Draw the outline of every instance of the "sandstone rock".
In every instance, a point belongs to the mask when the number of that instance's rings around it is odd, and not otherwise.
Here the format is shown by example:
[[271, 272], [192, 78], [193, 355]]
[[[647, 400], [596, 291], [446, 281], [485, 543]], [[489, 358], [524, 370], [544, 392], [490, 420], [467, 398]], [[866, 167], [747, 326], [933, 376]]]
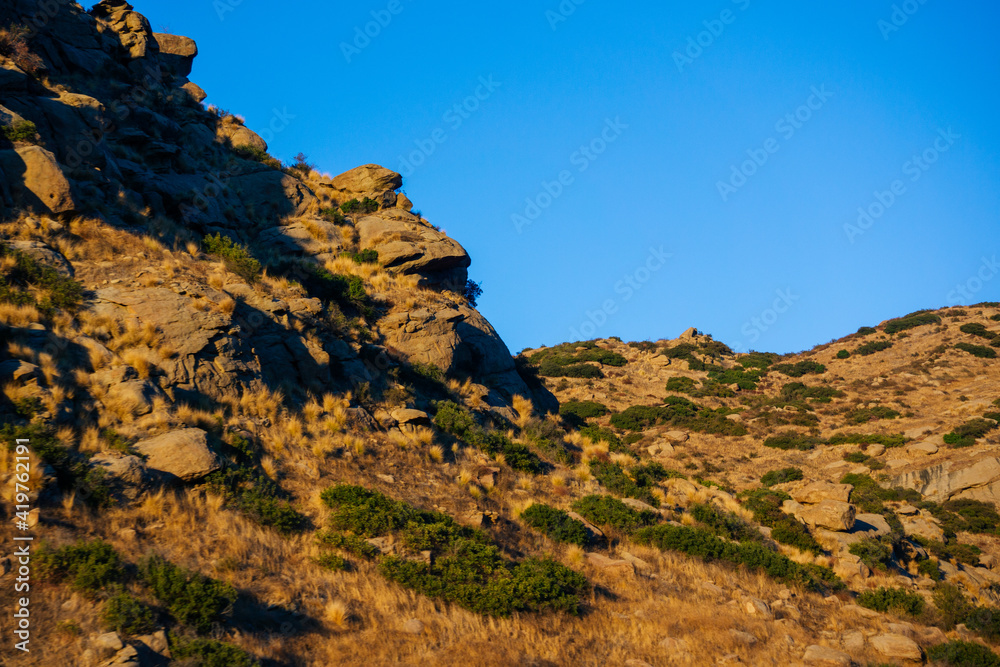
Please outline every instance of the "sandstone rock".
[[850, 656], [843, 652], [832, 648], [816, 645], [811, 645], [806, 650], [802, 660], [806, 665], [818, 667], [850, 667], [852, 663]]
[[694, 327], [690, 327], [680, 334], [679, 339], [686, 340], [696, 338], [698, 335], [698, 330]]
[[856, 530], [863, 531], [867, 533], [866, 537], [878, 537], [889, 534], [891, 529], [884, 516], [880, 514], [864, 513], [856, 514], [855, 521]]
[[933, 427], [929, 426], [921, 426], [908, 429], [909, 430], [904, 431], [904, 437], [910, 440], [916, 440], [921, 438], [925, 435], [933, 430]]
[[206, 99], [208, 95], [199, 85], [189, 81], [182, 85], [181, 89], [185, 91], [195, 102], [199, 103]]
[[631, 576], [635, 574], [635, 568], [633, 564], [626, 560], [613, 559], [601, 554], [594, 552], [586, 552], [585, 557], [587, 563], [602, 571], [619, 576]]
[[882, 455], [886, 450], [885, 446], [880, 444], [874, 444], [869, 446], [868, 446], [865, 452], [868, 456], [876, 457]]
[[11, 186], [12, 195], [25, 207], [57, 213], [64, 213], [76, 210], [77, 206], [70, 184], [52, 153], [38, 146], [27, 146], [9, 150], [0, 151], [0, 167]]
[[136, 450], [147, 457], [147, 465], [150, 469], [160, 471], [183, 481], [194, 481], [202, 478], [221, 467], [218, 457], [208, 446], [206, 432], [196, 427], [172, 431], [163, 435], [141, 441], [134, 446]]
[[91, 466], [102, 469], [124, 496], [130, 499], [136, 499], [145, 485], [147, 472], [146, 467], [139, 457], [131, 455], [123, 455], [107, 452], [103, 452], [93, 456], [90, 461]]
[[912, 454], [926, 456], [935, 454], [939, 451], [939, 447], [935, 444], [930, 442], [922, 442], [920, 443], [914, 444], [907, 447], [907, 451]]
[[257, 237], [257, 246], [269, 248], [284, 254], [314, 256], [321, 261], [334, 258], [346, 248], [339, 228], [331, 222], [316, 218], [306, 218], [299, 221], [263, 230]]
[[0, 91], [7, 93], [21, 92], [26, 90], [27, 86], [28, 78], [27, 74], [13, 64], [0, 64]]
[[750, 647], [758, 642], [758, 638], [751, 633], [734, 629], [730, 629], [729, 632], [731, 637], [737, 642]]
[[[581, 522], [589, 533], [592, 541], [603, 539], [604, 535], [602, 531], [576, 512], [572, 511], [568, 511], [567, 514], [570, 518]], [[630, 554], [625, 553], [622, 557], [636, 565], [635, 561], [630, 558]]]
[[744, 603], [744, 608], [747, 614], [754, 616], [757, 616], [766, 620], [774, 620], [774, 615], [769, 605], [762, 600], [750, 597]]
[[464, 289], [468, 276], [468, 268], [471, 263], [469, 255], [458, 242], [424, 224], [391, 219], [380, 213], [361, 218], [356, 225], [360, 238], [360, 246], [378, 251], [380, 262], [387, 268], [406, 274], [419, 275], [425, 285], [442, 287], [458, 292]]
[[367, 164], [352, 169], [333, 178], [332, 183], [336, 189], [358, 194], [380, 194], [386, 192], [398, 190], [402, 185], [402, 177], [397, 173], [375, 164]]
[[195, 41], [187, 37], [161, 33], [152, 33], [159, 47], [160, 61], [175, 72], [178, 76], [185, 77], [190, 74], [194, 58], [199, 54]]
[[670, 456], [674, 454], [674, 450], [673, 446], [665, 442], [661, 442], [647, 447], [647, 451], [651, 457], [659, 457]]
[[850, 531], [855, 525], [856, 508], [848, 503], [829, 499], [814, 505], [802, 505], [795, 511], [795, 516], [811, 528], [822, 527], [837, 531]]
[[245, 146], [266, 152], [268, 149], [268, 145], [264, 139], [241, 123], [234, 116], [225, 116], [218, 125], [216, 129], [216, 135], [219, 139], [235, 148]]
[[106, 397], [101, 401], [107, 406], [122, 415], [140, 416], [150, 413], [152, 409], [152, 403], [155, 398], [162, 396], [162, 392], [158, 387], [148, 380], [133, 380], [111, 386]]
[[789, 492], [793, 499], [801, 503], [817, 504], [825, 500], [831, 500], [847, 503], [853, 486], [846, 484], [839, 484], [823, 481], [816, 481], [792, 490]]
[[996, 503], [1000, 500], [1000, 457], [985, 457], [978, 460], [947, 461], [931, 467], [899, 475], [892, 480], [891, 485], [915, 489], [928, 500], [942, 502], [955, 497], [968, 498]]
[[53, 268], [58, 272], [65, 277], [73, 277], [74, 273], [73, 267], [67, 259], [58, 251], [43, 243], [36, 241], [24, 241], [17, 240], [9, 242], [11, 246], [40, 262]]
[[413, 409], [399, 409], [391, 411], [391, 416], [400, 424], [429, 424], [430, 420], [430, 416], [425, 412]]
[[663, 434], [664, 438], [672, 443], [682, 443], [688, 441], [690, 436], [686, 431], [672, 430]]
[[922, 511], [917, 515], [903, 515], [899, 516], [900, 521], [907, 535], [912, 535], [936, 541], [944, 541], [944, 531], [933, 517], [928, 513]]
[[923, 657], [922, 651], [917, 643], [911, 639], [902, 635], [894, 634], [882, 634], [871, 638], [870, 642], [871, 646], [879, 653], [887, 658], [912, 661], [917, 662], [921, 662]]
[[137, 637], [138, 640], [143, 643], [152, 651], [168, 658], [171, 657], [169, 647], [166, 631], [160, 630], [150, 634]]
[[[318, 206], [314, 193], [298, 179], [275, 169], [266, 168], [262, 171], [242, 174], [232, 178], [233, 187], [242, 191], [241, 199], [245, 205], [250, 204], [256, 211], [269, 213], [278, 216], [303, 216]], [[245, 142], [249, 135], [239, 135]]]
[[833, 568], [835, 574], [844, 579], [858, 578], [865, 579], [871, 575], [870, 569], [862, 562], [860, 558], [848, 553], [844, 553], [837, 558]]
[[843, 633], [841, 637], [841, 644], [845, 650], [856, 653], [864, 651], [866, 644], [866, 640], [864, 634], [858, 630], [851, 630]]
[[656, 513], [659, 511], [652, 506], [640, 500], [633, 498], [621, 498], [622, 503], [635, 510], [640, 512], [649, 511]]
[[34, 364], [16, 359], [8, 359], [0, 363], [0, 380], [5, 384], [11, 381], [18, 386], [24, 386], [30, 383], [35, 383], [42, 377], [41, 370]]
[[119, 651], [125, 646], [117, 632], [110, 632], [95, 637], [93, 641], [94, 645], [100, 649], [106, 649], [114, 651]]

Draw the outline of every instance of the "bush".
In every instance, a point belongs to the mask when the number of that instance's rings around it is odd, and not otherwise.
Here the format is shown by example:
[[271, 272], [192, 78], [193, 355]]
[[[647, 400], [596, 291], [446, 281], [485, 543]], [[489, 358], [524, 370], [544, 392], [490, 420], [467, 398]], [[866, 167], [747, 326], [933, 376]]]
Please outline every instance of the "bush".
[[810, 400], [821, 403], [829, 403], [833, 398], [837, 398], [843, 396], [842, 392], [831, 387], [819, 386], [808, 386], [802, 383], [796, 382], [786, 384], [781, 388], [780, 399], [785, 402], [792, 403], [805, 403]]
[[588, 419], [600, 417], [610, 412], [606, 406], [598, 402], [590, 401], [570, 401], [561, 405], [559, 411], [560, 415], [578, 424], [582, 424]]
[[848, 350], [844, 349], [842, 349], [836, 354], [836, 358], [839, 359], [845, 359], [850, 358], [851, 354]]
[[941, 318], [935, 314], [924, 311], [919, 311], [901, 318], [895, 319], [888, 322], [885, 327], [885, 333], [892, 334], [922, 326], [941, 323]]
[[534, 474], [538, 474], [545, 469], [545, 465], [540, 458], [525, 445], [512, 442], [506, 435], [495, 431], [488, 431], [477, 424], [469, 412], [452, 401], [440, 401], [435, 404], [437, 411], [434, 422], [437, 427], [473, 445], [494, 457], [501, 453], [507, 464], [515, 469]]
[[859, 408], [847, 413], [846, 418], [848, 424], [860, 424], [885, 419], [895, 419], [901, 416], [899, 412], [890, 408], [883, 406], [877, 406], [870, 408]]
[[184, 660], [186, 665], [186, 659], [195, 659], [197, 667], [256, 667], [259, 663], [243, 650], [230, 644], [214, 640], [198, 638], [189, 640], [178, 640], [171, 634], [170, 648], [172, 657], [178, 660]]
[[358, 264], [377, 264], [379, 261], [379, 256], [377, 251], [372, 249], [365, 249], [359, 252], [346, 252], [342, 254], [348, 257]]
[[220, 621], [229, 613], [237, 597], [236, 591], [231, 585], [182, 568], [157, 555], [150, 555], [143, 559], [138, 566], [140, 579], [147, 585], [156, 599], [167, 608], [177, 621], [192, 627], [201, 635], [210, 631], [213, 623]]
[[893, 345], [892, 341], [873, 341], [857, 347], [854, 352], [855, 355], [866, 356], [870, 356], [878, 352], [891, 348]]
[[782, 433], [766, 438], [763, 444], [768, 447], [784, 450], [798, 449], [804, 451], [813, 449], [817, 445], [827, 444], [822, 438], [801, 434], [794, 431], [787, 431]]
[[98, 592], [125, 580], [125, 570], [121, 558], [112, 546], [101, 540], [95, 540], [65, 546], [55, 550], [43, 546], [35, 556], [35, 563], [41, 578], [55, 582], [68, 581], [73, 589], [92, 596]]
[[319, 215], [325, 219], [337, 225], [343, 225], [346, 221], [346, 219], [338, 207], [328, 207], [319, 209]]
[[37, 137], [37, 128], [35, 124], [29, 121], [16, 121], [11, 125], [7, 125], [2, 128], [3, 135], [8, 141], [15, 142], [34, 142]]
[[590, 471], [597, 481], [610, 491], [621, 496], [635, 498], [655, 507], [659, 505], [659, 501], [653, 495], [648, 485], [640, 482], [649, 480], [636, 480], [629, 476], [620, 464], [593, 459], [590, 463]]
[[666, 390], [669, 391], [683, 393], [690, 393], [697, 386], [697, 382], [693, 379], [688, 377], [675, 377], [669, 379], [666, 384]]
[[38, 55], [31, 52], [28, 43], [28, 38], [31, 32], [29, 26], [12, 24], [0, 30], [0, 55], [10, 58], [20, 69], [29, 74], [34, 75], [44, 68], [44, 63]]
[[281, 161], [269, 155], [266, 150], [256, 147], [248, 145], [233, 146], [232, 150], [238, 157], [264, 164], [275, 169], [281, 169], [282, 165]]
[[838, 433], [833, 435], [829, 440], [829, 445], [852, 444], [868, 445], [873, 444], [880, 444], [888, 448], [892, 448], [902, 446], [907, 440], [904, 434], [868, 434], [846, 433], [842, 434]]
[[878, 330], [873, 327], [863, 326], [858, 329], [857, 334], [863, 336], [865, 336], [877, 333]]
[[930, 662], [941, 667], [1000, 667], [1000, 657], [986, 646], [975, 642], [959, 640], [952, 640], [945, 643], [934, 646], [927, 649], [927, 657]]
[[322, 501], [332, 510], [330, 516], [330, 525], [337, 529], [350, 531], [358, 535], [368, 537], [379, 537], [404, 528], [411, 521], [417, 520], [417, 511], [407, 504], [393, 499], [379, 492], [352, 485], [342, 484], [324, 490], [321, 494]]
[[556, 542], [576, 544], [582, 547], [587, 545], [589, 541], [589, 534], [583, 523], [570, 517], [564, 510], [556, 509], [544, 504], [536, 503], [522, 512], [521, 517], [526, 524], [542, 532]]
[[772, 529], [771, 536], [775, 541], [818, 555], [824, 553], [823, 548], [809, 532], [807, 527], [782, 510], [783, 501], [790, 499], [789, 495], [783, 492], [769, 489], [758, 489], [751, 491], [747, 491], [742, 494], [744, 506], [753, 513], [755, 521]]
[[979, 358], [993, 359], [997, 358], [997, 351], [989, 347], [964, 343], [957, 343], [954, 348], [961, 350]]
[[656, 425], [667, 424], [679, 428], [702, 432], [722, 435], [741, 436], [747, 433], [746, 427], [725, 417], [731, 412], [725, 408], [714, 410], [695, 403], [683, 397], [671, 396], [664, 401], [664, 406], [633, 406], [611, 417], [611, 425], [624, 430], [641, 431]]
[[295, 510], [291, 503], [283, 498], [284, 494], [278, 485], [261, 473], [246, 467], [233, 467], [213, 473], [207, 478], [207, 482], [226, 499], [227, 503], [260, 525], [271, 527], [283, 533], [288, 534], [302, 530], [307, 522], [306, 517]]
[[750, 352], [740, 357], [737, 361], [745, 368], [757, 368], [763, 370], [768, 369], [779, 357], [779, 355], [772, 353]]
[[[50, 315], [54, 309], [74, 310], [81, 304], [83, 296], [83, 287], [79, 282], [64, 276], [51, 266], [45, 265], [24, 252], [0, 244], [0, 257], [3, 267], [0, 277], [0, 302], [6, 302], [18, 305], [35, 305], [45, 314]], [[42, 296], [40, 302], [29, 289], [36, 289]]]
[[937, 561], [929, 558], [921, 561], [917, 564], [918, 573], [925, 575], [936, 582], [941, 580], [945, 577], [940, 569]]
[[642, 527], [654, 524], [658, 519], [658, 515], [650, 510], [638, 511], [629, 507], [621, 501], [608, 495], [588, 495], [575, 502], [572, 509], [595, 525], [605, 527], [611, 527], [627, 535]]
[[961, 326], [960, 331], [964, 333], [990, 340], [996, 339], [998, 334], [989, 330], [983, 325], [979, 323], [969, 323]]
[[351, 534], [345, 534], [329, 531], [325, 531], [316, 536], [320, 546], [339, 549], [367, 560], [373, 559], [381, 553], [378, 548], [371, 544], [361, 537]]
[[923, 597], [916, 593], [899, 588], [878, 587], [879, 588], [862, 592], [857, 599], [857, 605], [883, 613], [892, 612], [898, 615], [918, 616], [923, 612], [925, 605]]
[[302, 282], [309, 295], [322, 301], [335, 302], [342, 306], [356, 308], [368, 317], [372, 312], [362, 278], [355, 275], [347, 276], [331, 273], [325, 269], [311, 264], [299, 265], [305, 273]]
[[462, 291], [462, 295], [469, 305], [474, 308], [477, 307], [479, 298], [481, 298], [483, 291], [481, 287], [481, 282], [476, 282], [470, 279], [468, 279]]
[[875, 538], [864, 538], [850, 545], [849, 550], [851, 554], [856, 556], [868, 567], [873, 570], [887, 570], [892, 556], [892, 548]]
[[850, 502], [856, 505], [861, 512], [868, 513], [881, 513], [885, 511], [883, 504], [886, 501], [892, 501], [921, 502], [920, 492], [910, 489], [897, 488], [887, 489], [881, 486], [868, 475], [850, 473], [844, 475], [840, 480], [840, 484], [848, 484], [853, 486], [850, 496]]
[[347, 201], [340, 205], [341, 210], [346, 214], [357, 213], [372, 213], [380, 209], [380, 205], [376, 201], [368, 197], [359, 202], [355, 197]]
[[140, 635], [152, 632], [155, 627], [153, 612], [150, 607], [126, 592], [119, 592], [107, 600], [101, 618], [103, 625], [110, 630], [127, 635]]
[[761, 482], [766, 488], [777, 484], [801, 480], [803, 479], [803, 470], [793, 467], [783, 469], [770, 471], [761, 477]]
[[694, 519], [719, 536], [736, 541], [763, 541], [763, 535], [754, 527], [736, 515], [707, 504], [694, 504], [689, 507], [689, 512]]
[[705, 529], [661, 524], [641, 529], [634, 534], [633, 538], [637, 543], [652, 545], [664, 551], [671, 550], [698, 557], [706, 561], [721, 561], [744, 566], [752, 570], [762, 571], [772, 577], [781, 581], [797, 583], [814, 590], [824, 590], [842, 587], [842, 583], [830, 570], [816, 566], [803, 566], [755, 542], [735, 543], [724, 540]]
[[344, 558], [338, 555], [330, 553], [324, 553], [317, 557], [315, 561], [319, 566], [332, 571], [345, 571], [350, 570], [350, 563]]
[[968, 421], [944, 436], [944, 442], [954, 448], [962, 448], [975, 445], [976, 440], [983, 437], [990, 432], [998, 428], [998, 423], [992, 420], [977, 418]]
[[236, 243], [229, 237], [217, 233], [213, 235], [205, 236], [202, 243], [205, 252], [222, 258], [229, 270], [252, 283], [258, 280], [262, 271], [262, 267], [259, 261], [253, 258], [246, 247]]
[[782, 364], [772, 367], [777, 371], [782, 373], [787, 376], [797, 378], [809, 374], [821, 374], [826, 372], [826, 367], [818, 362], [810, 360], [805, 360], [792, 364]]

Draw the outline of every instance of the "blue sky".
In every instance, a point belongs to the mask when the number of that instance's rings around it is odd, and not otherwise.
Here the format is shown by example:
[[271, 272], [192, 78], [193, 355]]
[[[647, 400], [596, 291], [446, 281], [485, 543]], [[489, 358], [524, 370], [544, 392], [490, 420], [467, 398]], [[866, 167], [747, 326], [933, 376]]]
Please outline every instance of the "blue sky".
[[1000, 8], [989, 2], [924, 0], [824, 3], [766, 3], [755, 0], [672, 3], [578, 0], [475, 4], [386, 0], [335, 3], [301, 0], [285, 7], [246, 0], [148, 1], [134, 3], [156, 29], [191, 36], [201, 49], [191, 78], [210, 94], [207, 101], [245, 116], [249, 127], [263, 131], [279, 115], [289, 122], [270, 139], [272, 154], [286, 160], [303, 150], [321, 169], [335, 174], [372, 161], [405, 174], [404, 189], [422, 213], [462, 243], [474, 258], [470, 274], [485, 290], [479, 306], [513, 350], [581, 338], [619, 336], [626, 340], [672, 338], [692, 325], [739, 349], [798, 351], [916, 309], [999, 299], [1000, 131], [997, 121], [1000, 45], [994, 34]]

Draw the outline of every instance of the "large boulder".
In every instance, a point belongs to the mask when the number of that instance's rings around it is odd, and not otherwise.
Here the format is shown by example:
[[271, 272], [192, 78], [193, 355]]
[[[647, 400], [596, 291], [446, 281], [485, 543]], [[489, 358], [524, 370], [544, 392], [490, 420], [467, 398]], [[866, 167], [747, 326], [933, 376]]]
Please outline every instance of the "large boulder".
[[847, 484], [838, 484], [825, 481], [816, 481], [794, 489], [789, 492], [793, 499], [801, 503], [816, 504], [826, 500], [831, 500], [847, 503], [853, 487]]
[[268, 146], [266, 141], [232, 116], [226, 116], [219, 123], [216, 129], [217, 138], [226, 141], [233, 147], [247, 146], [262, 151], [268, 151]]
[[10, 150], [0, 151], [0, 165], [11, 188], [12, 195], [22, 205], [28, 208], [55, 213], [66, 213], [77, 209], [71, 185], [53, 154], [38, 146], [26, 146]]
[[380, 261], [385, 267], [406, 274], [420, 275], [423, 284], [436, 286], [460, 292], [466, 285], [471, 259], [463, 247], [456, 241], [423, 222], [394, 218], [382, 212], [360, 219], [357, 224], [361, 247], [378, 250]]
[[147, 471], [146, 466], [139, 457], [131, 455], [124, 455], [108, 452], [102, 452], [92, 457], [90, 461], [91, 466], [104, 472], [117, 492], [129, 499], [136, 499], [146, 483]]
[[890, 633], [876, 636], [870, 639], [870, 644], [878, 653], [887, 658], [921, 663], [923, 658], [922, 652], [918, 644], [912, 639], [903, 635]]
[[925, 499], [937, 502], [942, 502], [954, 498], [967, 498], [994, 503], [1000, 502], [1000, 458], [990, 456], [985, 458], [957, 461], [946, 461], [938, 465], [902, 474], [892, 480], [891, 485], [915, 489], [923, 495]]
[[178, 76], [185, 77], [190, 74], [194, 59], [198, 54], [198, 49], [194, 40], [187, 37], [162, 33], [152, 33], [159, 47], [160, 62], [175, 72]]
[[807, 648], [802, 660], [804, 664], [813, 667], [851, 667], [852, 663], [851, 657], [847, 654], [841, 651], [831, 648], [818, 645], [812, 645]]
[[827, 499], [813, 505], [803, 505], [786, 500], [787, 511], [791, 510], [793, 515], [811, 528], [827, 528], [834, 531], [848, 532], [854, 527], [856, 516], [856, 510], [854, 506], [845, 502]]
[[355, 168], [337, 176], [332, 179], [332, 187], [341, 192], [340, 199], [345, 200], [356, 198], [360, 200], [368, 197], [378, 202], [383, 206], [388, 207], [396, 206], [398, 198], [396, 192], [402, 185], [402, 178], [400, 174], [375, 164], [367, 164]]
[[141, 441], [135, 445], [135, 450], [146, 457], [148, 468], [185, 482], [196, 481], [221, 468], [220, 459], [208, 446], [206, 431], [196, 428], [178, 429], [153, 438]]

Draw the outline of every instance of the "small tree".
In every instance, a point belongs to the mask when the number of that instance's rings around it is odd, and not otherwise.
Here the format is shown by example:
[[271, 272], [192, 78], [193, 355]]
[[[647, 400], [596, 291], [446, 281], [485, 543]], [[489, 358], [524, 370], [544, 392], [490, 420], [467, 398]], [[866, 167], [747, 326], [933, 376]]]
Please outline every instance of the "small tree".
[[471, 307], [476, 307], [478, 300], [483, 293], [481, 286], [481, 282], [478, 283], [470, 279], [468, 279], [462, 293], [462, 294]]

